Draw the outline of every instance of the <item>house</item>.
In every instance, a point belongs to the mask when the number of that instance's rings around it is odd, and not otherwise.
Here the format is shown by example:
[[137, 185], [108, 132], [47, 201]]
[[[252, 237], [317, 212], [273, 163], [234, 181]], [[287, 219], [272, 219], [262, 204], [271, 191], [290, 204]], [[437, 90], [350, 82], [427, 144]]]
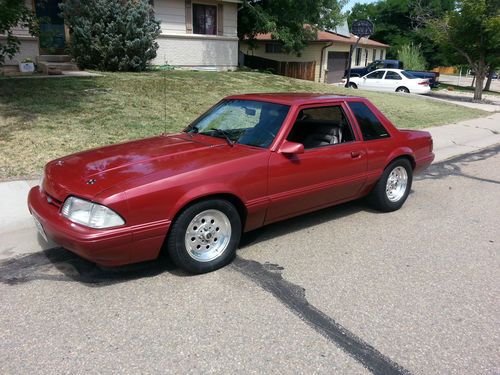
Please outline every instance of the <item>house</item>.
[[226, 0], [222, 1], [210, 0], [154, 0], [155, 18], [161, 21], [161, 34], [157, 40], [159, 47], [157, 51], [157, 56], [151, 63], [158, 65], [167, 64], [178, 67], [215, 70], [225, 70], [236, 68], [238, 63], [237, 15], [239, 4], [243, 2], [239, 0]]
[[[324, 83], [335, 83], [341, 80], [348, 65], [349, 53], [351, 47], [357, 42], [358, 38], [351, 33], [324, 31], [318, 31], [316, 39], [308, 42], [306, 47], [300, 54], [284, 52], [280, 43], [272, 38], [271, 34], [258, 34], [253, 41], [241, 41], [240, 50], [245, 56], [245, 61], [253, 61], [253, 58], [271, 60], [279, 63], [279, 73], [297, 78], [307, 79]], [[388, 45], [362, 37], [351, 57], [352, 67], [360, 67], [365, 66], [375, 60], [385, 58]]]
[[[218, 70], [226, 70], [238, 67], [237, 12], [242, 0], [151, 0], [155, 14], [155, 18], [161, 22], [161, 33], [157, 40], [159, 47], [157, 55], [151, 64], [160, 65], [167, 64], [178, 67], [195, 69]], [[37, 15], [49, 21], [42, 24], [40, 37], [32, 37], [27, 30], [19, 27], [13, 30], [14, 34], [21, 41], [20, 52], [11, 59], [7, 59], [6, 64], [15, 66], [25, 58], [30, 58], [35, 61], [52, 61], [61, 65], [67, 64], [68, 57], [64, 56], [66, 44], [70, 38], [69, 31], [60, 15], [58, 4], [64, 0], [24, 0], [28, 8], [32, 8]]]

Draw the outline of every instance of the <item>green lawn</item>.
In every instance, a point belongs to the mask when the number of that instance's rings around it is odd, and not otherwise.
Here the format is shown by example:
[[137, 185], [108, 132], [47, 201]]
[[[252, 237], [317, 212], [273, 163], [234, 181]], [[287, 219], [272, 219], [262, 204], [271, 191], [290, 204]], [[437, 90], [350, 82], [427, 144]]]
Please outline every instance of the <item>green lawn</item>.
[[44, 78], [0, 79], [0, 179], [30, 176], [36, 176], [47, 161], [77, 151], [111, 143], [158, 134], [164, 131], [171, 132], [179, 131], [192, 120], [220, 99], [230, 94], [256, 92], [296, 91], [347, 94], [365, 96], [371, 100], [399, 127], [419, 128], [448, 123], [485, 115], [485, 112], [414, 97], [351, 90], [273, 75], [250, 72], [229, 72], [225, 73], [205, 72], [170, 71], [135, 74], [131, 73], [106, 73], [102, 77], [82, 78]]

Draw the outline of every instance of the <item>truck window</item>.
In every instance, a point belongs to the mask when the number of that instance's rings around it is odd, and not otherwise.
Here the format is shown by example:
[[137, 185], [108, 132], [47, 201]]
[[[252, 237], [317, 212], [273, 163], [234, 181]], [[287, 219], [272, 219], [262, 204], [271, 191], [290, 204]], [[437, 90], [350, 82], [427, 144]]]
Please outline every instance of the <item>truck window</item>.
[[360, 102], [349, 102], [348, 104], [350, 108], [353, 112], [359, 125], [363, 138], [366, 141], [385, 138], [391, 137], [380, 121], [375, 115], [364, 103]]

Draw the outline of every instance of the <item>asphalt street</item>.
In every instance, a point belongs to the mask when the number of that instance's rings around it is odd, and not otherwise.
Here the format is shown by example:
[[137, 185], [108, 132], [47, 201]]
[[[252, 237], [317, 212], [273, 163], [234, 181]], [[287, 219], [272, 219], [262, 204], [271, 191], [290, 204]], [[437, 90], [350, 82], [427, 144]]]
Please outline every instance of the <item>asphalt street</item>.
[[500, 145], [435, 164], [414, 180], [412, 192], [403, 208], [395, 213], [382, 214], [372, 210], [362, 201], [352, 202], [269, 226], [246, 235], [233, 264], [221, 270], [201, 276], [189, 276], [174, 268], [167, 259], [125, 268], [103, 270], [58, 247], [0, 260], [0, 374], [111, 373], [273, 374], [500, 374], [499, 258], [500, 236]]

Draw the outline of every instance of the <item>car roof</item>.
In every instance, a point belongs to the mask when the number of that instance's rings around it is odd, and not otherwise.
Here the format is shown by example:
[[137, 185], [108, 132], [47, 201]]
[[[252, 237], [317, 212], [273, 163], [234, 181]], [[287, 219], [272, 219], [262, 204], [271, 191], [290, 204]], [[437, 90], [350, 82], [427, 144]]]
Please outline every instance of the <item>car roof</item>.
[[337, 101], [350, 101], [354, 100], [358, 101], [366, 99], [360, 97], [343, 95], [344, 96], [324, 93], [301, 93], [298, 92], [294, 93], [255, 93], [229, 96], [224, 99], [250, 100], [270, 102], [289, 105], [299, 105], [322, 102]]
[[376, 70], [375, 70], [369, 73], [372, 73], [378, 71], [390, 71], [397, 72], [399, 73], [404, 71], [404, 69], [387, 68], [380, 68]]

